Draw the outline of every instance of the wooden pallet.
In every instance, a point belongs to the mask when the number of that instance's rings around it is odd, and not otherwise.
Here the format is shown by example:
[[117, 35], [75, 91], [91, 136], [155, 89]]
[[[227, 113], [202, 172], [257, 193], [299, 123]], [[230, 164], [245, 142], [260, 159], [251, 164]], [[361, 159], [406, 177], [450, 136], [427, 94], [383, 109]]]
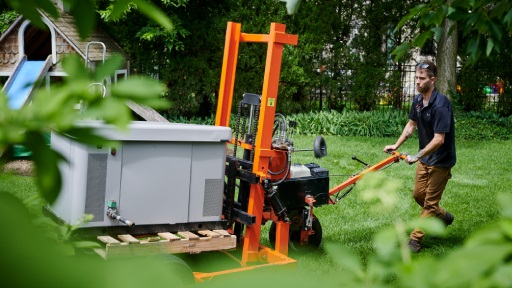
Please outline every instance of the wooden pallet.
[[184, 231], [176, 233], [165, 232], [152, 236], [138, 237], [130, 234], [122, 235], [118, 235], [117, 239], [110, 236], [99, 236], [96, 238], [105, 244], [105, 248], [95, 249], [96, 252], [105, 259], [114, 258], [160, 254], [166, 254], [185, 253], [196, 254], [201, 252], [210, 251], [230, 250], [236, 248], [236, 236], [230, 234], [224, 230], [203, 230], [194, 232]]

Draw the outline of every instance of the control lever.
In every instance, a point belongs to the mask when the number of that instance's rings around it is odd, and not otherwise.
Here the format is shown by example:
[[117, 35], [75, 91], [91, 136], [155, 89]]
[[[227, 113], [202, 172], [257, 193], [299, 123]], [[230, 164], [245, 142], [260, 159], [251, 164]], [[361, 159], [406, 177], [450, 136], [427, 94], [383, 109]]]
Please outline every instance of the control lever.
[[352, 156], [352, 160], [355, 160], [359, 162], [367, 167], [370, 167], [370, 165], [362, 161], [355, 156]]

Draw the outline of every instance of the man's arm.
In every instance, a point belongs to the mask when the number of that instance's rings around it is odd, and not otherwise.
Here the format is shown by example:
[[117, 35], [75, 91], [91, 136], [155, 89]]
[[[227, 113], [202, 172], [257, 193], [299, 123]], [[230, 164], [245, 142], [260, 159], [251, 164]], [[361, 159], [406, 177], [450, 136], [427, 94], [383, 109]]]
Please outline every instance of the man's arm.
[[398, 149], [406, 140], [412, 136], [417, 127], [416, 121], [412, 120], [409, 120], [404, 129], [401, 135], [398, 139], [395, 144], [391, 145], [385, 146], [384, 150], [385, 152], [394, 151]]
[[435, 133], [433, 139], [429, 142], [425, 148], [420, 150], [416, 155], [412, 156], [410, 155], [406, 157], [405, 161], [410, 164], [417, 162], [421, 158], [430, 154], [437, 150], [444, 142], [445, 138], [445, 133]]

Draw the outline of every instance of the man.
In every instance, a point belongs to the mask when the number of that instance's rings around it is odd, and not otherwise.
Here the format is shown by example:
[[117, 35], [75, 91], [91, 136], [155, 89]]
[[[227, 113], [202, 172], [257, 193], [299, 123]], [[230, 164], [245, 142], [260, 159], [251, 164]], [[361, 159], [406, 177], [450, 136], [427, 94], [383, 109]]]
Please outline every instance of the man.
[[[417, 128], [419, 141], [419, 152], [415, 155], [408, 155], [405, 160], [409, 164], [417, 163], [413, 196], [416, 201], [422, 208], [420, 217], [439, 217], [446, 225], [450, 225], [455, 217], [438, 205], [440, 201], [447, 182], [451, 177], [451, 169], [456, 163], [454, 117], [451, 103], [446, 96], [438, 92], [435, 86], [437, 71], [436, 65], [431, 60], [417, 64], [415, 77], [417, 91], [421, 94], [415, 95], [409, 115], [409, 120], [396, 144], [385, 146], [384, 151], [393, 151], [398, 149], [413, 133]], [[420, 243], [425, 234], [417, 227], [410, 235], [409, 248], [414, 252], [419, 252], [421, 248]]]

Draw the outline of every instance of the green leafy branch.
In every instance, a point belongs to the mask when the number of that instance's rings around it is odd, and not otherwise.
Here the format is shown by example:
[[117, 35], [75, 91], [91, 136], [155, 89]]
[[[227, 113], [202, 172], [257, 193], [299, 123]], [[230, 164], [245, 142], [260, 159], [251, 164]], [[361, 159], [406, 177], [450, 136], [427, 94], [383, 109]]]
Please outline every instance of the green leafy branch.
[[[144, 15], [159, 25], [164, 29], [168, 31], [173, 31], [173, 24], [164, 12], [154, 4], [148, 1], [142, 0], [115, 0], [111, 6], [110, 17], [115, 20], [121, 17], [125, 11], [129, 10], [135, 7]], [[81, 39], [86, 39], [93, 31], [95, 26], [96, 0], [63, 0], [64, 6], [68, 8], [75, 21], [77, 30]], [[43, 11], [56, 20], [61, 16], [58, 10], [51, 0], [7, 0], [8, 4], [16, 11], [32, 22], [36, 26], [40, 28], [45, 27], [39, 11]]]
[[[483, 55], [489, 56], [494, 52], [500, 52], [504, 45], [501, 41], [504, 34], [509, 33], [512, 29], [512, 2], [507, 0], [495, 1], [486, 0], [474, 1], [455, 0], [450, 3], [442, 0], [437, 0], [421, 4], [413, 8], [399, 23], [396, 28], [397, 30], [404, 26], [408, 21], [416, 21], [418, 29], [423, 32], [419, 33], [411, 42], [405, 42], [396, 48], [392, 53], [395, 57], [396, 61], [405, 55], [408, 50], [414, 47], [422, 47], [427, 40], [432, 38], [439, 42], [442, 31], [442, 22], [447, 19], [457, 22], [463, 33], [463, 36], [468, 38], [466, 53], [469, 57], [471, 63]], [[448, 31], [449, 35], [455, 31]]]
[[186, 36], [191, 35], [189, 31], [182, 27], [181, 22], [177, 17], [173, 17], [173, 21], [175, 29], [172, 31], [167, 31], [158, 26], [147, 26], [141, 29], [136, 35], [136, 37], [142, 40], [155, 43], [155, 42], [162, 41], [169, 50], [170, 51], [174, 50], [179, 51], [183, 51], [185, 48], [183, 41], [181, 39], [185, 38]]

